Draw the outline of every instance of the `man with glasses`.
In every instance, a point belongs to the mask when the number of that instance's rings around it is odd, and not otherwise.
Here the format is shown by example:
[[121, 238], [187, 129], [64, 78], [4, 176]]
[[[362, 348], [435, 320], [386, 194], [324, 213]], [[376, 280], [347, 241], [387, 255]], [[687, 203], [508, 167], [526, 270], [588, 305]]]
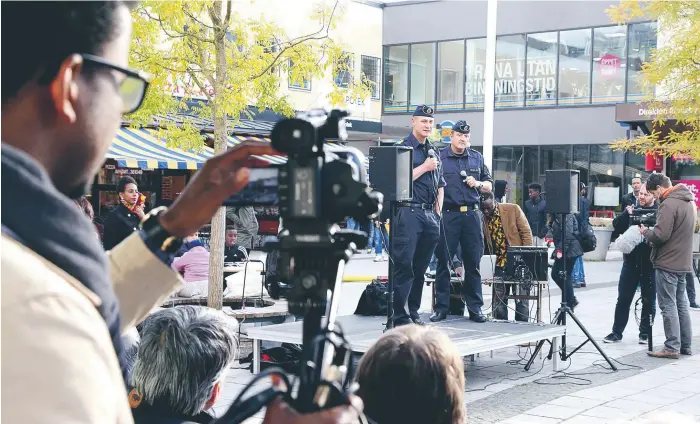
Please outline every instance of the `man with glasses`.
[[482, 215], [479, 209], [480, 192], [491, 192], [493, 180], [481, 154], [470, 148], [470, 125], [465, 121], [459, 120], [452, 129], [450, 146], [441, 151], [440, 156], [447, 185], [445, 189], [441, 235], [436, 252], [438, 262], [435, 286], [435, 310], [429, 320], [436, 322], [446, 319], [449, 307], [450, 281], [449, 259], [461, 246], [463, 270], [462, 294], [471, 320], [480, 323], [487, 321], [481, 310], [483, 305], [482, 286], [480, 271], [480, 261], [484, 251]]
[[[101, 166], [124, 113], [135, 112], [142, 102], [148, 85], [146, 75], [127, 69], [132, 19], [126, 2], [9, 2], [2, 5], [2, 29], [5, 37], [12, 37], [14, 42], [3, 44], [2, 57], [6, 64], [2, 79], [2, 195], [4, 203], [12, 207], [2, 209], [2, 393], [3, 421], [33, 423], [132, 423], [120, 363], [125, 366], [122, 333], [131, 328], [180, 285], [181, 280], [167, 265], [184, 238], [208, 222], [224, 200], [248, 183], [247, 158], [251, 155], [274, 154], [274, 150], [266, 144], [244, 144], [206, 162], [169, 210], [157, 207], [141, 221], [140, 228], [105, 256], [91, 223], [71, 201], [80, 197]], [[281, 406], [267, 411], [282, 418], [273, 422], [300, 422], [298, 415]], [[307, 419], [303, 422], [336, 422], [343, 409]]]

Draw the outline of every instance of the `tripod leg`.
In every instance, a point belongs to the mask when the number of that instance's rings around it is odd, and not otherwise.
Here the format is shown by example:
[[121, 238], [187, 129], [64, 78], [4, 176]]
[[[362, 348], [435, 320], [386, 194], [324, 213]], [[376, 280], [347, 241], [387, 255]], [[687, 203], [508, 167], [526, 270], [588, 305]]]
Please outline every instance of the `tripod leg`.
[[[567, 308], [566, 312], [575, 322], [585, 335], [588, 340], [593, 344], [596, 349], [606, 361], [610, 366], [612, 370], [616, 371], [618, 370], [609, 357], [605, 353], [599, 345], [584, 326], [578, 319], [571, 310]], [[568, 359], [568, 355], [567, 357], [561, 359]]]
[[540, 351], [546, 341], [546, 339], [544, 339], [539, 341], [533, 353], [527, 363], [525, 367], [525, 371], [529, 371], [537, 355]]

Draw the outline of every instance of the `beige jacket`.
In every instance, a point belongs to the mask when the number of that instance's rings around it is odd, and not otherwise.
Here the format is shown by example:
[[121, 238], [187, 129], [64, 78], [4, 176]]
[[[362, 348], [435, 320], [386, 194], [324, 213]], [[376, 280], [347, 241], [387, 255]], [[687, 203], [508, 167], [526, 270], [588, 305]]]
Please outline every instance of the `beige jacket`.
[[[2, 398], [1, 419], [2, 423], [133, 423], [118, 362], [107, 327], [95, 306], [101, 302], [98, 297], [65, 272], [15, 241], [2, 234], [1, 243], [1, 360]], [[180, 278], [149, 251], [136, 232], [109, 253], [112, 280], [120, 306], [122, 331], [135, 325], [180, 285]]]

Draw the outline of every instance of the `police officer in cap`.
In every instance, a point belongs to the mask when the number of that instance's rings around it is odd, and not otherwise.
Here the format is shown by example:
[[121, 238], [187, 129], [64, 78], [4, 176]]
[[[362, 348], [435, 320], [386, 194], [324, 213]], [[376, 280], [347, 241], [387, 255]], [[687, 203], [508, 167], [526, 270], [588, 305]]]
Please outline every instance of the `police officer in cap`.
[[414, 111], [412, 119], [412, 134], [396, 144], [413, 148], [413, 201], [399, 203], [397, 215], [391, 222], [391, 231], [394, 232], [391, 256], [394, 263], [394, 308], [393, 321], [396, 326], [414, 323], [420, 325], [425, 325], [417, 313], [421, 303], [424, 280], [424, 275], [439, 239], [440, 214], [445, 184], [437, 150], [428, 140], [433, 128], [433, 108], [422, 104]]
[[443, 218], [440, 241], [435, 252], [438, 260], [435, 284], [435, 310], [430, 319], [433, 323], [446, 319], [449, 307], [450, 281], [449, 259], [461, 247], [463, 266], [463, 275], [462, 295], [472, 321], [479, 322], [487, 321], [481, 310], [483, 305], [482, 286], [479, 266], [484, 250], [484, 243], [481, 212], [479, 208], [480, 192], [488, 192], [492, 190], [493, 180], [489, 170], [485, 165], [483, 156], [478, 152], [470, 149], [470, 125], [461, 119], [452, 127], [450, 147], [441, 150], [440, 157], [447, 186], [444, 193]]

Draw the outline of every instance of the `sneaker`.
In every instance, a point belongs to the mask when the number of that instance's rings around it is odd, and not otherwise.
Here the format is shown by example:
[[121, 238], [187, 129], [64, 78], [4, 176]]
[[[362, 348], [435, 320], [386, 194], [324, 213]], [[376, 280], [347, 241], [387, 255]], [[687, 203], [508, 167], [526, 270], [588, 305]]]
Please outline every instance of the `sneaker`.
[[573, 282], [573, 288], [580, 288], [582, 287], [580, 282]]
[[689, 348], [681, 348], [680, 353], [681, 355], [688, 356], [692, 356], [692, 350]]
[[617, 343], [621, 341], [622, 340], [622, 336], [615, 333], [611, 333], [603, 339], [603, 342], [608, 343]]
[[695, 310], [700, 310], [700, 305], [699, 305], [695, 302], [693, 302], [689, 304], [689, 308]]
[[382, 256], [382, 260], [384, 261], [388, 261], [388, 256], [387, 254], [383, 254]]
[[382, 255], [376, 255], [374, 259], [374, 262], [382, 262], [383, 260]]
[[680, 353], [676, 351], [666, 350], [668, 349], [663, 349], [659, 351], [649, 352], [647, 352], [648, 355], [652, 357], [658, 358], [671, 359], [679, 359], [680, 357]]
[[648, 336], [646, 335], [640, 335], [639, 338], [639, 344], [642, 345], [647, 345], [648, 343]]

